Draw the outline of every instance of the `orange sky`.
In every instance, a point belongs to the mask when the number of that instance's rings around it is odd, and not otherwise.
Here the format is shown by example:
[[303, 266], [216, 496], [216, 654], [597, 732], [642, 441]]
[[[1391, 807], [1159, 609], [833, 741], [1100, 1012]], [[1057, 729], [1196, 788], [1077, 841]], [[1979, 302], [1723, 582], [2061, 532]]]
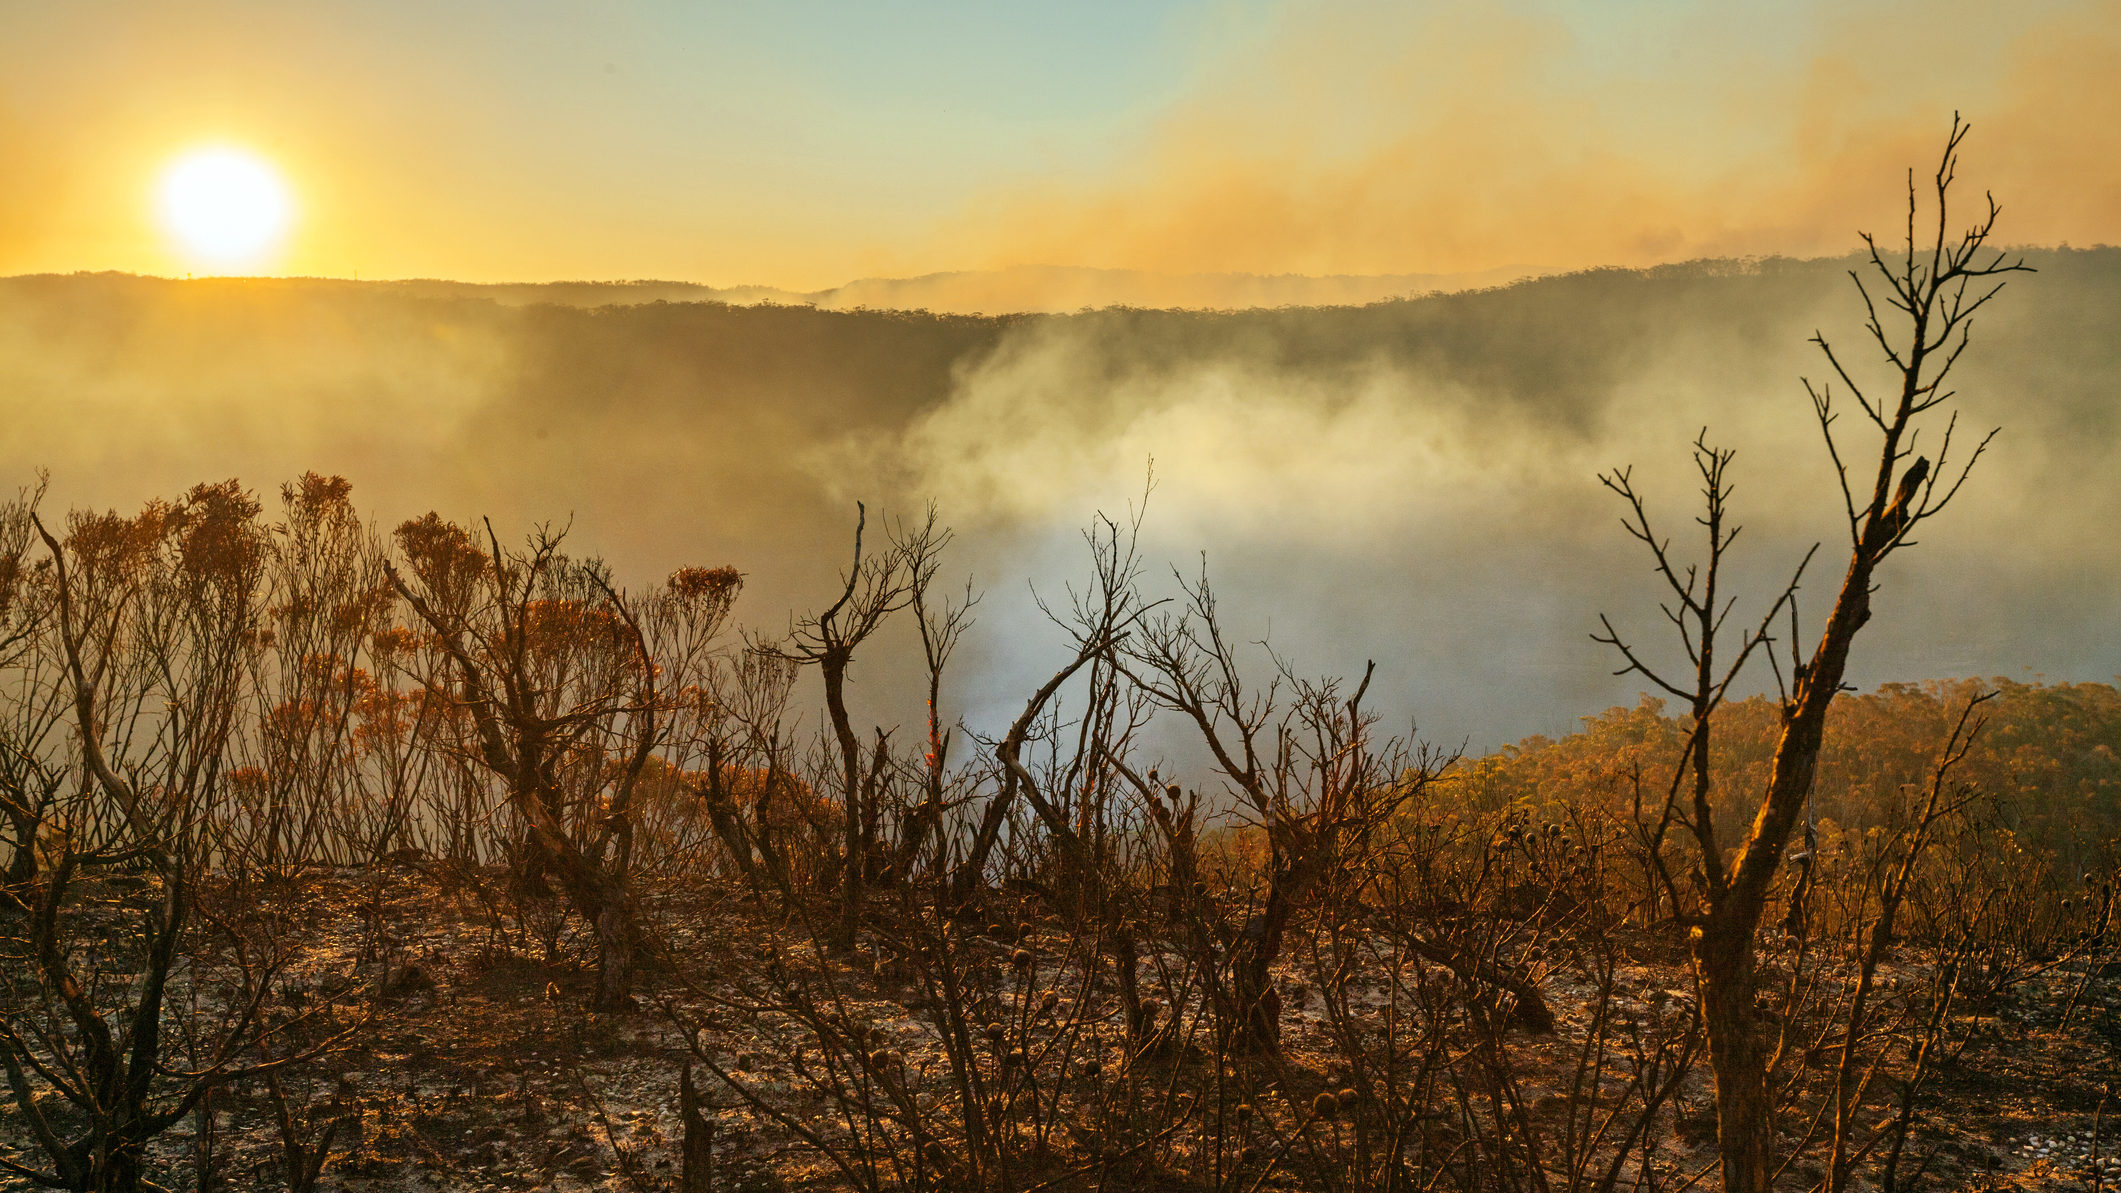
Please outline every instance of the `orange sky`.
[[260, 272], [487, 281], [648, 277], [814, 289], [859, 277], [1038, 263], [1185, 272], [1403, 273], [1647, 263], [1708, 255], [1845, 252], [1859, 227], [1892, 230], [1894, 181], [1909, 163], [1929, 165], [1955, 107], [1976, 123], [1965, 174], [2004, 199], [2006, 241], [2121, 242], [2121, 6], [2111, 3], [1801, 3], [1710, 7], [1663, 0], [1489, 4], [1136, 3], [1013, 10], [990, 5], [352, 3], [181, 2], [152, 6], [93, 3], [0, 11], [0, 274], [97, 268], [180, 274], [199, 267], [153, 218], [155, 176], [186, 147], [214, 141], [246, 145], [285, 172], [300, 213], [284, 248]]

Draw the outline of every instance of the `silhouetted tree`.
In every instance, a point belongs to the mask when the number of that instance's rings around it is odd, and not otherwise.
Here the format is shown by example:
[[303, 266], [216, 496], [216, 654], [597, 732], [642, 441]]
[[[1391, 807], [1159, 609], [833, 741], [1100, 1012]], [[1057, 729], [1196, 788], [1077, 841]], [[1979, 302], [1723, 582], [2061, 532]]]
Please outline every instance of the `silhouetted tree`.
[[470, 719], [476, 757], [502, 784], [527, 833], [519, 878], [529, 887], [554, 878], [597, 937], [598, 983], [591, 1005], [606, 1011], [628, 1007], [638, 929], [632, 870], [637, 795], [644, 771], [670, 729], [668, 700], [688, 679], [662, 664], [697, 657], [697, 646], [717, 635], [741, 582], [733, 570], [688, 569], [675, 574], [661, 599], [680, 608], [671, 632], [686, 645], [659, 661], [635, 605], [609, 581], [600, 563], [572, 560], [560, 552], [562, 534], [541, 529], [522, 550], [504, 550], [488, 525], [488, 551], [481, 552], [466, 532], [431, 515], [402, 525], [396, 535], [413, 579], [390, 566], [391, 583], [443, 643], [454, 677], [431, 677], [432, 685], [447, 685]]
[[[1756, 936], [1787, 849], [1813, 787], [1829, 708], [1841, 690], [1854, 637], [1871, 617], [1878, 567], [1954, 498], [1994, 431], [1957, 462], [1952, 456], [1956, 416], [1947, 419], [1931, 461], [1914, 455], [1917, 427], [1955, 395], [1943, 386], [1967, 345], [1971, 319], [2002, 287], [2001, 276], [2025, 267], [1986, 247], [1999, 211], [1991, 197], [1982, 218], [1953, 239], [1947, 203], [1967, 127], [1956, 116], [1934, 180], [1935, 242], [1918, 248], [1919, 201], [1911, 169], [1904, 249], [1891, 264], [1867, 233], [1872, 281], [1852, 271], [1868, 314], [1865, 327], [1895, 382], [1887, 392], [1866, 390], [1822, 335], [1814, 337], [1839, 382], [1876, 433], [1875, 462], [1864, 475], [1842, 447], [1832, 384], [1806, 384], [1844, 495], [1849, 555], [1843, 580], [1816, 644], [1805, 653], [1799, 641], [1796, 595], [1804, 564], [1728, 657], [1718, 658], [1719, 634], [1733, 605], [1720, 589], [1721, 565], [1739, 529], [1727, 521], [1729, 453], [1697, 438], [1695, 456], [1705, 498], [1706, 560], [1687, 566], [1668, 553], [1625, 469], [1601, 478], [1628, 504], [1627, 529], [1646, 546], [1670, 597], [1665, 613], [1676, 626], [1692, 674], [1682, 677], [1654, 668], [1607, 622], [1598, 638], [1623, 655], [1625, 667], [1687, 704], [1691, 717], [1683, 757], [1659, 799], [1636, 804], [1650, 865], [1689, 933], [1716, 1082], [1722, 1177], [1729, 1193], [1766, 1193], [1775, 1172], [1768, 1069], [1773, 1042], [1757, 1007]], [[1712, 803], [1718, 780], [1711, 766], [1711, 728], [1733, 681], [1756, 652], [1775, 664], [1781, 726], [1765, 790], [1738, 841], [1727, 847], [1719, 837]], [[1666, 864], [1666, 840], [1676, 828], [1692, 846], [1691, 874], [1682, 881]], [[1787, 615], [1788, 673], [1774, 655], [1773, 628]]]
[[763, 645], [761, 650], [796, 664], [816, 667], [823, 684], [829, 728], [836, 753], [844, 829], [839, 866], [841, 901], [832, 940], [840, 947], [852, 947], [858, 929], [863, 888], [872, 864], [882, 864], [876, 853], [876, 787], [885, 779], [886, 749], [881, 730], [873, 759], [866, 766], [845, 697], [848, 673], [856, 650], [893, 614], [911, 604], [915, 590], [932, 581], [936, 557], [947, 543], [950, 533], [937, 525], [932, 510], [921, 526], [901, 529], [881, 552], [865, 553], [866, 507], [859, 504], [853, 558], [837, 600], [821, 612], [798, 621], [783, 642]]

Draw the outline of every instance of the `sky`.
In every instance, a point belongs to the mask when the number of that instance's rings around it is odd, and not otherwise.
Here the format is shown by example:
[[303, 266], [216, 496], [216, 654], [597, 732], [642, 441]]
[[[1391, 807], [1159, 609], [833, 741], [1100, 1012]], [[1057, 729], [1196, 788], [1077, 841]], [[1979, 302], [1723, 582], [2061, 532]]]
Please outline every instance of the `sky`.
[[0, 274], [113, 269], [173, 276], [209, 268], [157, 219], [157, 179], [189, 149], [244, 147], [284, 175], [295, 215], [278, 248], [238, 272], [504, 281], [649, 278], [816, 289], [866, 277], [1046, 264], [1176, 273], [1363, 274], [1635, 265], [1708, 256], [1841, 253], [1858, 227], [1890, 225], [1892, 178], [1933, 158], [1955, 108], [1976, 123], [1974, 182], [2011, 196], [2010, 233], [2026, 243], [2121, 241], [2121, 6], [2078, 0], [1693, 4], [1664, 0], [1366, 4], [1271, 0], [1141, 0], [1071, 3], [314, 2], [0, 3]]

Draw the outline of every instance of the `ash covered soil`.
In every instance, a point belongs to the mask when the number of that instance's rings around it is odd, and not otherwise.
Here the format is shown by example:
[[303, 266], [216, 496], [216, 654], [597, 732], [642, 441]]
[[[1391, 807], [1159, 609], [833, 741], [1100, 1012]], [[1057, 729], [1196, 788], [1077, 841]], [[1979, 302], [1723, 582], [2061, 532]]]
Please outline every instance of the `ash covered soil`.
[[[444, 880], [423, 865], [310, 874], [300, 879], [298, 899], [315, 926], [277, 980], [274, 998], [341, 1023], [372, 1017], [350, 1046], [284, 1077], [291, 1104], [307, 1113], [311, 1141], [336, 1120], [318, 1190], [676, 1190], [683, 1130], [678, 1098], [691, 1034], [722, 1079], [700, 1064], [694, 1071], [713, 1130], [713, 1189], [853, 1188], [851, 1180], [766, 1107], [839, 1143], [860, 1129], [813, 1080], [814, 1038], [791, 1016], [759, 1008], [759, 995], [799, 970], [804, 988], [833, 990], [832, 1003], [925, 1084], [945, 1071], [931, 1007], [872, 940], [845, 956], [817, 949], [810, 928], [730, 887], [661, 892], [651, 903], [636, 1010], [612, 1015], [585, 1010], [594, 984], [589, 944], [558, 903], [505, 913], [473, 883]], [[2079, 961], [2057, 966], [1999, 999], [1961, 1013], [1953, 1051], [1924, 1086], [1908, 1146], [1921, 1186], [1934, 1189], [2097, 1188], [2121, 1181], [2121, 1100], [2108, 1096], [2121, 1064], [2121, 965]], [[1058, 1010], [1093, 1028], [1068, 1042], [1074, 1066], [1102, 1057], [1106, 1077], [1137, 1070], [1139, 1097], [1169, 1096], [1157, 1073], [1215, 1061], [1189, 1033], [1154, 1054], [1127, 1055], [1123, 1011], [1109, 989], [1066, 981], [1070, 936], [1028, 901], [985, 911], [1011, 923], [1000, 938], [976, 940], [1002, 975], [1030, 949], [1070, 993]], [[215, 1100], [211, 1122], [189, 1115], [151, 1146], [154, 1176], [172, 1189], [191, 1188], [205, 1128], [220, 1189], [283, 1189], [281, 1135], [261, 1089], [235, 1086]], [[1339, 1085], [1335, 1019], [1304, 976], [1299, 945], [1276, 978], [1284, 1003], [1282, 1052], [1252, 1098], [1295, 1129], [1317, 1093]], [[1559, 1023], [1550, 1036], [1514, 1032], [1532, 1114], [1556, 1115], [1596, 989], [1593, 977], [1558, 962], [1533, 972]], [[1692, 1016], [1692, 978], [1673, 939], [1638, 930], [1621, 945], [1614, 1009], [1647, 1022]], [[1712, 1076], [1697, 1063], [1652, 1131], [1657, 1167], [1674, 1188], [1716, 1184]], [[1176, 1146], [1162, 1168], [1140, 1164], [1079, 1173], [1070, 1188], [1215, 1188]], [[28, 1162], [38, 1158], [10, 1104], [0, 1103], [0, 1144]], [[1294, 1162], [1237, 1188], [1311, 1187], [1315, 1182]], [[1330, 1164], [1351, 1138], [1317, 1121], [1312, 1162]], [[1782, 1181], [1800, 1189], [1817, 1181], [1816, 1145]], [[1785, 1154], [1811, 1124], [1787, 1122], [1779, 1145]], [[1166, 1124], [1203, 1113], [1181, 1094]], [[1054, 1008], [1026, 1007], [1026, 1031]], [[1888, 1110], [1875, 1095], [1862, 1113], [1877, 1118]], [[1145, 980], [1158, 971], [1156, 950], [1146, 949]], [[1375, 992], [1350, 1001], [1380, 1010]], [[0, 1175], [0, 1190], [30, 1186]]]

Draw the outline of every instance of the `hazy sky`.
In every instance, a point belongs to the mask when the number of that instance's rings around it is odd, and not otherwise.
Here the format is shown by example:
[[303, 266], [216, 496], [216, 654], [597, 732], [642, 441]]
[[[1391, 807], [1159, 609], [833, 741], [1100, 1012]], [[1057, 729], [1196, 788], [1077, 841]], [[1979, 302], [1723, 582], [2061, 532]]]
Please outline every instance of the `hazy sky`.
[[648, 277], [815, 288], [865, 276], [1036, 263], [1189, 271], [1368, 273], [1633, 264], [1718, 254], [1845, 252], [1856, 227], [1890, 225], [1890, 179], [1910, 161], [1929, 160], [1955, 106], [1977, 121], [1973, 180], [2009, 196], [2014, 239], [2084, 243], [2121, 239], [2121, 7], [2107, 3], [1804, 2], [1713, 6], [1657, 0], [1394, 4], [1132, 0], [1123, 3], [271, 2], [64, 3], [0, 0], [0, 274], [101, 268], [176, 274], [198, 269], [155, 220], [157, 175], [189, 147], [244, 145], [286, 174], [298, 214], [283, 249], [260, 272], [501, 280]]

